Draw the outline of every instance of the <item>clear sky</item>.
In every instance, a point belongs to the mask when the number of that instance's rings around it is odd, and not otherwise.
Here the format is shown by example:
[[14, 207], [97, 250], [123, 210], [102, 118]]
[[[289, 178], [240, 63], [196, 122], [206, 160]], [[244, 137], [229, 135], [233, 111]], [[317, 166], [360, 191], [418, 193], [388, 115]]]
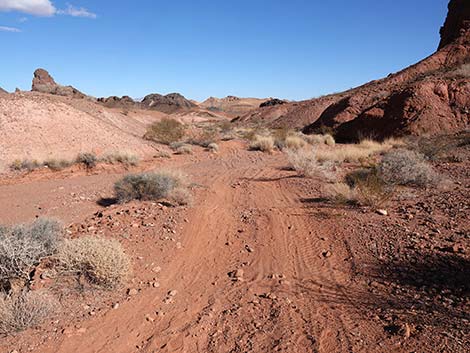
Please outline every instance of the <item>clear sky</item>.
[[240, 0], [234, 1], [216, 0], [122, 0], [0, 0], [0, 40], [2, 52], [0, 62], [0, 86], [10, 91], [17, 87], [29, 91], [33, 72], [38, 66], [47, 69], [59, 83], [71, 85], [93, 96], [126, 95], [140, 97], [153, 92], [164, 93], [179, 92], [189, 98], [202, 100], [210, 96], [276, 97], [298, 100], [347, 89], [387, 75], [422, 59], [435, 51], [439, 41], [439, 29], [446, 17], [448, 0]]

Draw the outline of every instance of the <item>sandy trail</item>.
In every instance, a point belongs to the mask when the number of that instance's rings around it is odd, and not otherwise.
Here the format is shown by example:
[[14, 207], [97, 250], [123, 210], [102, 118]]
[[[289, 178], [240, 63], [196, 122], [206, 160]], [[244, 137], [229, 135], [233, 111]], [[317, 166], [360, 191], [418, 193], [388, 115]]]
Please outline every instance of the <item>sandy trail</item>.
[[[282, 171], [285, 161], [283, 155], [268, 155], [246, 151], [236, 144], [227, 144], [220, 156], [200, 159], [199, 163], [192, 163], [182, 160], [180, 167], [197, 183], [202, 185], [194, 206], [189, 211], [181, 237], [182, 248], [168, 253], [161, 259], [162, 271], [159, 290], [145, 289], [118, 309], [85, 321], [85, 335], [61, 336], [59, 341], [46, 343], [42, 348], [43, 352], [216, 352], [269, 352], [273, 351], [302, 352], [347, 352], [353, 350], [347, 332], [353, 329], [352, 318], [345, 315], [349, 306], [346, 288], [351, 286], [348, 263], [343, 259], [349, 255], [335, 250], [332, 256], [324, 252], [332, 250], [327, 244], [335, 229], [334, 225], [316, 220], [302, 202], [300, 192], [290, 188], [288, 181], [296, 176], [292, 172]], [[117, 175], [106, 178], [95, 176], [84, 176], [67, 180], [34, 182], [56, 187], [56, 183], [80, 185], [89, 192], [107, 193]], [[93, 207], [91, 201], [83, 200], [78, 213], [90, 212]], [[229, 273], [243, 269], [243, 278], [235, 281]], [[166, 293], [176, 289], [177, 295], [168, 302]], [[35, 193], [38, 199], [45, 198], [47, 194]], [[33, 207], [22, 213], [34, 215]], [[65, 194], [70, 190], [64, 185]], [[41, 200], [33, 200], [34, 205]]]

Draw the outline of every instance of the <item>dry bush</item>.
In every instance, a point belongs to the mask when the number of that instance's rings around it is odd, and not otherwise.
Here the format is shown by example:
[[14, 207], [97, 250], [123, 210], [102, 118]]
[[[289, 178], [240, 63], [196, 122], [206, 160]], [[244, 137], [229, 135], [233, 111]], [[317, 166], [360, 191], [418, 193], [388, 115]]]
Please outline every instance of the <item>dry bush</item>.
[[152, 173], [130, 174], [115, 183], [114, 187], [116, 198], [121, 204], [133, 200], [157, 200], [167, 197], [172, 190], [179, 187], [184, 187], [185, 182], [184, 177], [181, 173], [170, 171], [160, 171]]
[[347, 174], [345, 178], [345, 182], [350, 188], [356, 192], [356, 196], [358, 203], [366, 206], [379, 207], [383, 206], [395, 195], [395, 189], [393, 186], [389, 185], [382, 180], [376, 168], [370, 168], [366, 169], [357, 169]]
[[319, 177], [324, 178], [328, 180], [334, 180], [335, 177], [334, 172], [334, 166], [329, 162], [324, 163], [320, 163], [317, 159], [315, 150], [311, 149], [308, 150], [304, 149], [298, 150], [287, 150], [287, 154], [289, 162], [292, 168], [298, 172], [301, 176], [310, 177]]
[[300, 137], [299, 136], [289, 135], [291, 136], [287, 136], [285, 140], [285, 147], [292, 150], [300, 149], [306, 146], [306, 142]]
[[209, 128], [205, 127], [202, 131], [199, 131], [194, 135], [187, 140], [187, 143], [207, 148], [209, 144], [214, 143], [220, 139], [220, 135], [218, 131], [213, 128]]
[[328, 184], [323, 187], [323, 193], [326, 198], [336, 203], [343, 204], [355, 204], [359, 202], [358, 193], [354, 186], [352, 187], [345, 183], [339, 182], [340, 183]]
[[185, 133], [185, 128], [183, 124], [173, 119], [167, 118], [163, 118], [161, 121], [154, 123], [148, 127], [147, 131], [144, 136], [145, 139], [168, 145], [173, 142], [179, 141], [184, 137]]
[[336, 148], [332, 149], [318, 151], [317, 156], [320, 162], [329, 161], [339, 163], [345, 162], [354, 163], [364, 161], [373, 156], [389, 150], [393, 147], [393, 143], [398, 144], [398, 140], [389, 140], [382, 143], [367, 139], [362, 141], [358, 144], [352, 144], [337, 146]]
[[139, 159], [135, 154], [128, 152], [113, 152], [105, 155], [100, 158], [101, 161], [106, 163], [113, 164], [123, 164], [129, 166], [135, 166], [139, 163]]
[[449, 76], [457, 78], [469, 78], [470, 76], [470, 63], [465, 63], [467, 64], [462, 64], [461, 66], [454, 70], [449, 73]]
[[87, 152], [78, 154], [76, 159], [76, 163], [85, 165], [87, 169], [88, 168], [94, 168], [96, 165], [98, 161], [96, 154], [89, 152]]
[[73, 162], [63, 159], [49, 159], [45, 161], [44, 160], [43, 165], [47, 167], [51, 170], [56, 171], [62, 170], [69, 167], [73, 165]]
[[435, 185], [439, 182], [439, 177], [430, 164], [428, 163], [423, 155], [416, 152], [404, 149], [397, 149], [391, 151], [384, 155], [378, 167], [378, 172], [382, 180], [389, 184], [396, 185], [413, 185], [421, 187], [427, 187]]
[[207, 150], [212, 151], [210, 152], [214, 152], [214, 153], [219, 151], [219, 147], [218, 144], [214, 143], [212, 143], [207, 146]]
[[328, 134], [324, 135], [324, 140], [326, 145], [330, 146], [334, 146], [335, 144], [335, 140], [332, 135]]
[[323, 135], [313, 134], [315, 135], [304, 135], [302, 136], [307, 143], [311, 145], [325, 144], [325, 136]]
[[255, 151], [259, 151], [271, 153], [273, 151], [274, 147], [274, 141], [273, 137], [269, 136], [264, 136], [256, 135], [253, 141], [249, 144], [249, 149]]
[[22, 170], [32, 171], [39, 168], [43, 166], [43, 165], [36, 160], [25, 159], [23, 160], [17, 159], [10, 164], [10, 169], [16, 171], [24, 171]]
[[180, 187], [174, 189], [169, 193], [168, 198], [170, 200], [181, 206], [190, 205], [191, 205], [193, 201], [191, 192], [186, 188]]
[[56, 312], [58, 303], [53, 297], [42, 291], [32, 292], [23, 291], [19, 296], [12, 296], [0, 295], [0, 335], [6, 335], [22, 331], [28, 328], [34, 327], [40, 324]]
[[93, 284], [106, 288], [116, 288], [122, 285], [129, 277], [131, 270], [131, 266], [129, 258], [125, 253], [121, 245], [117, 240], [98, 237], [85, 236], [80, 238], [65, 240], [61, 246], [57, 255], [57, 267], [63, 272], [67, 273], [82, 274]]
[[62, 239], [62, 227], [57, 221], [41, 218], [30, 224], [26, 225], [19, 225], [8, 228], [4, 227], [0, 227], [0, 281], [10, 280], [16, 278], [28, 280], [33, 267], [38, 265], [43, 258], [53, 255], [57, 250]]
[[175, 153], [180, 155], [187, 154], [191, 154], [193, 153], [192, 148], [190, 145], [184, 144], [175, 149]]

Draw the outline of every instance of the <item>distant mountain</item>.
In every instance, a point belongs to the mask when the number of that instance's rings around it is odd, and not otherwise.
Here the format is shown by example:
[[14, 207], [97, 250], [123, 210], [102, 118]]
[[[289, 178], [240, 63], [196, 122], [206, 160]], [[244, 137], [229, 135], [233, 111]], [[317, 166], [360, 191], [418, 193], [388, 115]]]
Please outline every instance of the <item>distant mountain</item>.
[[241, 98], [233, 96], [228, 96], [224, 98], [219, 98], [211, 97], [199, 104], [199, 106], [208, 110], [218, 112], [223, 112], [230, 116], [235, 117], [239, 115], [242, 115], [257, 108], [264, 102], [269, 99], [247, 98]]

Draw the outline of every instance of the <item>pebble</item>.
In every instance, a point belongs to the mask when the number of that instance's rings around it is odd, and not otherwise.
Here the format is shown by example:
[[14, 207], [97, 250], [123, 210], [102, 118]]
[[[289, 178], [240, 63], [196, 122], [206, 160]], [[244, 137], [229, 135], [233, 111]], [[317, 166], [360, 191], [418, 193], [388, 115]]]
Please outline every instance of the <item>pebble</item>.
[[177, 295], [177, 290], [172, 290], [168, 292], [168, 296], [173, 297]]
[[380, 215], [385, 216], [389, 215], [388, 214], [387, 210], [381, 209], [379, 209], [375, 212], [378, 213]]
[[137, 294], [138, 294], [138, 290], [134, 288], [129, 288], [131, 289], [128, 289], [127, 293], [129, 296], [133, 296]]

